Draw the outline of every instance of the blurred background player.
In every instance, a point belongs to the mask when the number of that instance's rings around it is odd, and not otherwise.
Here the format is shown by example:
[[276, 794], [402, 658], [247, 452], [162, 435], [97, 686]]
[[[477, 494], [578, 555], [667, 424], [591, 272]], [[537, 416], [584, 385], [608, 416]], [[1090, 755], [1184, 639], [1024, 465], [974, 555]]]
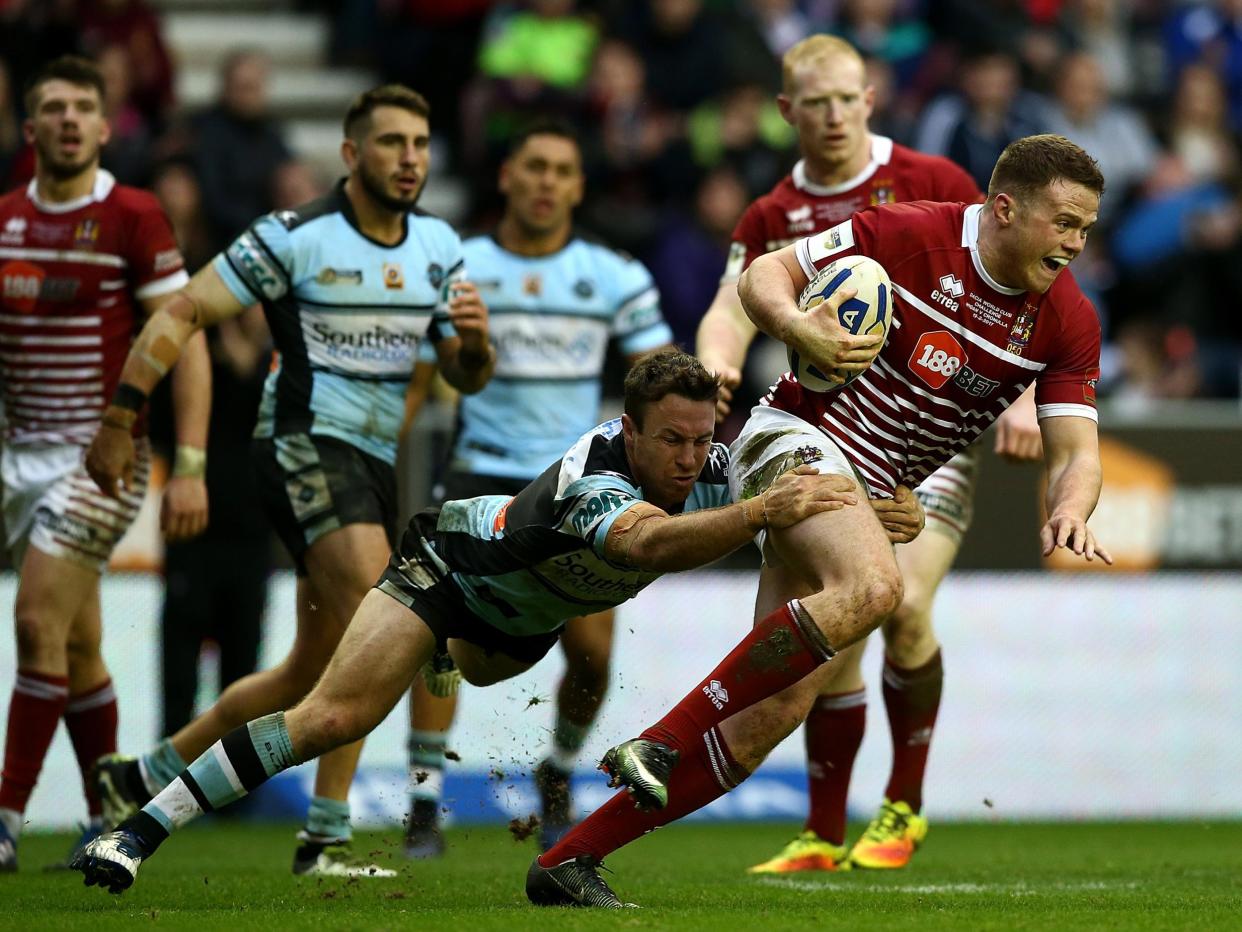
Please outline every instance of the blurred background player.
[[[150, 472], [149, 446], [137, 410], [127, 425], [136, 452], [123, 489], [114, 500], [101, 495], [82, 468], [82, 453], [99, 426], [141, 316], [153, 313], [189, 280], [169, 224], [153, 195], [120, 185], [98, 163], [111, 129], [103, 114], [103, 81], [95, 65], [83, 59], [64, 56], [44, 65], [28, 83], [24, 132], [35, 153], [35, 179], [0, 200], [0, 356], [7, 428], [1, 461], [6, 542], [20, 577], [15, 610], [18, 669], [9, 709], [0, 792], [0, 870], [14, 870], [22, 816], [60, 719], [64, 719], [84, 778], [89, 816], [84, 838], [100, 831], [100, 802], [90, 786], [88, 771], [96, 758], [116, 750], [117, 708], [110, 676], [101, 655], [100, 573], [141, 506]], [[170, 540], [198, 535], [208, 519], [204, 475], [210, 375], [204, 341], [197, 336], [172, 376], [178, 447], [173, 475], [166, 487], [161, 524]]]
[[[351, 173], [327, 197], [291, 211], [265, 215], [193, 278], [184, 296], [151, 321], [139, 337], [108, 411], [119, 420], [156, 386], [164, 365], [196, 330], [236, 316], [257, 300], [263, 305], [277, 352], [255, 426], [254, 465], [267, 514], [298, 568], [298, 625], [295, 643], [282, 664], [231, 684], [212, 708], [138, 760], [117, 757], [101, 762], [99, 784], [111, 821], [123, 818], [174, 778], [185, 765], [238, 723], [297, 702], [317, 680], [354, 611], [387, 562], [396, 515], [395, 459], [405, 388], [414, 369], [418, 344], [429, 338], [449, 383], [465, 393], [479, 390], [490, 375], [495, 355], [487, 341], [487, 313], [472, 286], [465, 282], [460, 239], [445, 222], [414, 209], [429, 170], [429, 110], [421, 94], [390, 84], [359, 95], [346, 113], [341, 154]], [[326, 756], [318, 770], [313, 801], [293, 864], [297, 874], [392, 876], [390, 871], [355, 862], [348, 848], [351, 832], [347, 794], [362, 744], [357, 743]], [[111, 491], [133, 455], [125, 433], [108, 429], [97, 434], [86, 464], [101, 488]]]
[[[896, 550], [905, 588], [901, 607], [882, 627], [885, 644], [883, 692], [892, 737], [893, 765], [880, 810], [851, 850], [845, 843], [847, 794], [853, 766], [865, 729], [866, 695], [861, 668], [864, 642], [839, 653], [805, 728], [810, 806], [805, 830], [774, 857], [750, 869], [758, 873], [837, 869], [848, 861], [856, 867], [904, 867], [927, 828], [920, 813], [926, 759], [942, 691], [943, 667], [930, 616], [935, 594], [953, 562], [972, 516], [973, 489], [981, 451], [976, 443], [936, 472], [916, 489], [927, 514], [927, 532]], [[858, 51], [839, 38], [817, 34], [794, 45], [783, 58], [784, 92], [778, 99], [782, 114], [797, 129], [802, 157], [789, 176], [747, 210], [735, 230], [729, 260], [716, 298], [699, 327], [698, 355], [723, 381], [721, 416], [728, 415], [733, 392], [740, 387], [747, 350], [758, 331], [743, 312], [737, 293], [737, 279], [756, 257], [838, 223], [866, 206], [900, 201], [925, 200], [976, 203], [982, 196], [966, 172], [942, 157], [923, 155], [868, 131], [874, 96]], [[1012, 459], [1038, 459], [1042, 450], [1030, 391], [998, 419], [997, 452]], [[950, 286], [944, 286], [952, 303], [962, 296]]]
[[[480, 393], [460, 400], [456, 438], [442, 498], [460, 500], [486, 494], [516, 495], [593, 425], [599, 411], [606, 351], [612, 340], [631, 366], [641, 355], [669, 344], [672, 335], [661, 314], [657, 289], [643, 264], [573, 232], [573, 211], [583, 198], [583, 170], [578, 140], [569, 125], [546, 121], [533, 124], [516, 136], [498, 177], [506, 208], [494, 234], [469, 238], [464, 244], [465, 261], [489, 307], [491, 338], [498, 352], [494, 378]], [[552, 746], [534, 773], [542, 804], [541, 843], [546, 849], [567, 829], [571, 816], [570, 777], [578, 754], [602, 704], [608, 686], [614, 612], [610, 609], [568, 621], [560, 639], [567, 666], [557, 694]], [[410, 857], [435, 857], [445, 846], [438, 825], [447, 734], [456, 708], [455, 679], [430, 670], [428, 678], [416, 682], [411, 694], [411, 808], [405, 850]]]

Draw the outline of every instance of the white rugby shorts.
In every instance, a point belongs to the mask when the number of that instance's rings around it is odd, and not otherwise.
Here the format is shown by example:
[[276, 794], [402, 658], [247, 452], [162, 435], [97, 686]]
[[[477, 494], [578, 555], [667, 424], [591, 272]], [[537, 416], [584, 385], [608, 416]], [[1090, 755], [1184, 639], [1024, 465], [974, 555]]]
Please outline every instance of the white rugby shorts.
[[134, 488], [122, 489], [119, 502], [103, 495], [84, 469], [85, 448], [78, 444], [41, 442], [25, 444], [6, 444], [0, 456], [0, 476], [3, 482], [3, 509], [7, 545], [15, 568], [20, 569], [28, 545], [45, 553], [99, 572], [105, 567], [114, 548], [135, 519], [144, 498], [150, 472], [150, 446], [146, 438], [135, 438]]
[[962, 540], [972, 521], [975, 489], [981, 462], [980, 442], [976, 441], [926, 478], [915, 491], [923, 506], [926, 516], [925, 530], [938, 532], [949, 537], [960, 547]]

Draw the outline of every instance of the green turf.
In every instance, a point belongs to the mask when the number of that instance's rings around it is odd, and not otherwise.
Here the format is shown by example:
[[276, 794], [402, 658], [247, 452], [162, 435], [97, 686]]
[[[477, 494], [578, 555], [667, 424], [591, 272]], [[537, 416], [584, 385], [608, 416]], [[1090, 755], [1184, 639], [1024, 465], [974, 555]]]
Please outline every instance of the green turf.
[[21, 844], [22, 872], [0, 877], [0, 927], [16, 929], [113, 929], [122, 927], [248, 929], [427, 929], [482, 930], [638, 928], [757, 932], [770, 929], [1242, 929], [1242, 823], [934, 824], [927, 844], [907, 870], [889, 873], [858, 872], [761, 880], [745, 876], [743, 869], [789, 840], [791, 825], [675, 826], [635, 843], [608, 860], [614, 889], [646, 908], [624, 914], [528, 907], [523, 894], [523, 877], [534, 852], [533, 842], [518, 844], [500, 827], [451, 831], [449, 855], [436, 863], [404, 863], [396, 833], [362, 835], [356, 845], [403, 872], [397, 880], [335, 881], [294, 880], [289, 872], [293, 829], [238, 823], [195, 827], [170, 840], [152, 862], [144, 866], [134, 889], [119, 897], [81, 886], [78, 874], [45, 874], [40, 868], [64, 854], [67, 836], [28, 836]]

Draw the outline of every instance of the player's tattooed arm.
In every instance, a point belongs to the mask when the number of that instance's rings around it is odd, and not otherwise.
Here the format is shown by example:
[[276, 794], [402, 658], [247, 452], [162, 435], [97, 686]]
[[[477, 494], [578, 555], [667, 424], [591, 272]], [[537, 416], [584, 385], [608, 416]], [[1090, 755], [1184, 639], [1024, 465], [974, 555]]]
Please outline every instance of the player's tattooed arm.
[[742, 372], [749, 347], [758, 331], [742, 307], [738, 294], [738, 282], [730, 279], [722, 282], [712, 303], [699, 325], [696, 337], [696, 354], [707, 369], [717, 377], [721, 387], [717, 402], [717, 421], [721, 421], [730, 413], [733, 393], [741, 384]]
[[1097, 426], [1090, 418], [1070, 416], [1044, 417], [1040, 423], [1048, 475], [1046, 507], [1049, 516], [1040, 533], [1043, 554], [1048, 557], [1055, 549], [1064, 548], [1084, 557], [1089, 561], [1097, 557], [1110, 565], [1113, 561], [1108, 551], [1098, 543], [1087, 522], [1097, 503], [1102, 483], [1102, 470], [1099, 456]]
[[800, 466], [782, 475], [764, 493], [731, 505], [672, 516], [647, 502], [636, 502], [614, 520], [605, 543], [605, 556], [613, 561], [651, 571], [666, 572], [684, 570], [704, 565], [726, 555], [744, 544], [762, 529], [789, 527], [812, 515], [841, 509], [858, 501], [857, 485], [852, 478], [834, 474], [820, 475], [813, 466]]
[[88, 472], [103, 492], [113, 497], [119, 496], [118, 481], [130, 488], [134, 463], [134, 452], [131, 431], [152, 390], [177, 363], [191, 337], [203, 327], [240, 313], [244, 307], [227, 288], [211, 264], [198, 272], [183, 289], [157, 305], [144, 306], [150, 315], [125, 360], [117, 390], [103, 415], [101, 425], [87, 452], [85, 464]]
[[458, 336], [440, 341], [436, 346], [441, 372], [450, 385], [463, 393], [472, 394], [482, 389], [490, 379], [495, 367], [496, 352], [489, 340], [487, 308], [474, 285], [465, 280], [452, 284], [453, 293], [449, 305], [450, 319]]

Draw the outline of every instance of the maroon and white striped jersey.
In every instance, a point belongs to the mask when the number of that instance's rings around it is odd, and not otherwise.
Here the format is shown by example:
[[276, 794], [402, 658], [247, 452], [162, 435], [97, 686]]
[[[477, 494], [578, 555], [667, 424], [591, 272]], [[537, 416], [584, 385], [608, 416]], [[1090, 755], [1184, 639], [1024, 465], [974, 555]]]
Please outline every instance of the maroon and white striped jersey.
[[757, 256], [780, 249], [803, 237], [843, 221], [868, 206], [917, 200], [973, 203], [983, 198], [969, 174], [947, 158], [921, 153], [897, 144], [887, 137], [871, 135], [869, 162], [855, 177], [833, 186], [818, 185], [808, 178], [802, 160], [772, 190], [751, 204], [735, 227], [722, 284], [734, 283]]
[[99, 169], [92, 194], [72, 202], [47, 204], [38, 197], [35, 181], [0, 198], [0, 356], [8, 444], [39, 441], [89, 443], [119, 379], [121, 369], [143, 315], [137, 302], [167, 294], [183, 286], [188, 280], [171, 228], [154, 195], [118, 184], [110, 173]]
[[863, 253], [885, 267], [893, 284], [892, 328], [880, 354], [862, 375], [837, 391], [818, 393], [805, 390], [787, 372], [762, 402], [794, 414], [824, 430], [842, 448], [876, 494], [891, 495], [897, 483], [914, 487], [973, 441], [1035, 380], [1038, 417], [1077, 416], [1096, 420], [1095, 383], [1099, 376], [1100, 327], [1097, 315], [1071, 275], [1063, 272], [1044, 295], [1003, 287], [989, 276], [977, 252], [981, 205], [946, 204], [921, 201], [866, 209], [843, 223], [797, 242], [796, 255], [808, 278], [840, 256]]

